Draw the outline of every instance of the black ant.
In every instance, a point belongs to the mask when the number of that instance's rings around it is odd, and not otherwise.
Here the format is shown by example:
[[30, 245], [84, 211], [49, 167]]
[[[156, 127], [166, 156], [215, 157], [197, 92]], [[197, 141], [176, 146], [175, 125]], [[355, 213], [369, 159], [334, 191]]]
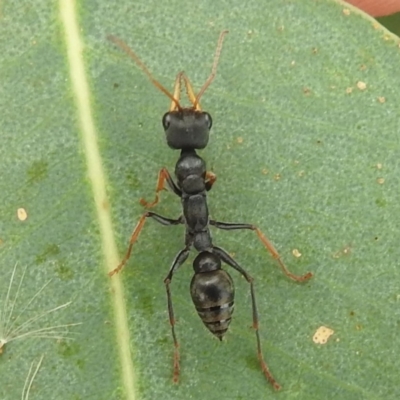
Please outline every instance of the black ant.
[[[239, 272], [250, 285], [252, 307], [253, 325], [256, 335], [257, 353], [264, 375], [277, 391], [281, 387], [273, 377], [263, 357], [259, 333], [259, 325], [253, 279], [224, 249], [213, 245], [208, 225], [225, 230], [238, 230], [242, 229], [253, 230], [287, 276], [296, 281], [301, 282], [313, 277], [310, 272], [302, 276], [297, 276], [289, 272], [272, 244], [256, 225], [241, 223], [227, 223], [209, 219], [206, 195], [216, 181], [216, 175], [206, 170], [206, 163], [195, 151], [207, 147], [212, 121], [210, 114], [201, 110], [199, 100], [215, 77], [224, 37], [228, 31], [223, 31], [219, 37], [211, 73], [196, 96], [191, 84], [184, 72], [179, 72], [176, 78], [173, 95], [153, 77], [147, 68], [131, 49], [123, 41], [113, 36], [108, 36], [110, 40], [128, 54], [144, 72], [155, 86], [171, 100], [170, 110], [162, 117], [168, 147], [182, 151], [175, 167], [176, 184], [166, 168], [162, 168], [158, 175], [155, 200], [150, 203], [141, 198], [139, 203], [148, 208], [155, 206], [159, 201], [159, 192], [165, 189], [165, 183], [181, 199], [183, 215], [176, 219], [171, 219], [149, 211], [144, 212], [132, 233], [128, 249], [122, 261], [109, 275], [113, 275], [122, 269], [130, 257], [133, 245], [137, 240], [147, 218], [152, 218], [163, 225], [169, 226], [184, 224], [186, 229], [184, 248], [178, 252], [164, 281], [166, 287], [169, 317], [174, 345], [174, 367], [173, 380], [178, 383], [180, 370], [180, 360], [179, 347], [175, 331], [175, 319], [171, 297], [170, 286], [173, 275], [187, 259], [192, 246], [199, 252], [193, 262], [194, 274], [190, 287], [191, 296], [196, 309], [205, 326], [217, 337], [221, 340], [229, 327], [234, 309], [234, 286], [231, 276], [221, 268], [222, 261]], [[191, 107], [182, 107], [180, 103], [180, 95], [183, 80]]]

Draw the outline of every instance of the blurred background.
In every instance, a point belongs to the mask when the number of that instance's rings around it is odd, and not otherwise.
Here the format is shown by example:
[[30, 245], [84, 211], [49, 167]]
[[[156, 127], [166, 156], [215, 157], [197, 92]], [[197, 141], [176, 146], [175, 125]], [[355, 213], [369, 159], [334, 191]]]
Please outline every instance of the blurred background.
[[390, 31], [400, 37], [400, 0], [345, 0], [349, 3], [375, 18]]
[[376, 18], [377, 20], [389, 30], [398, 36], [400, 36], [400, 12], [388, 16]]

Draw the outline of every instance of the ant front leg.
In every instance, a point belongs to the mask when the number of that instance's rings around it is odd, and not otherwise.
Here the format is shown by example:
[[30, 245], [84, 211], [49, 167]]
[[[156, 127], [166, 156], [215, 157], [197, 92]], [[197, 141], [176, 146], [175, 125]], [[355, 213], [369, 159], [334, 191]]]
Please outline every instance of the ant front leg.
[[206, 173], [206, 177], [205, 186], [207, 191], [209, 191], [211, 189], [217, 178], [216, 174], [210, 171], [207, 171]]
[[210, 225], [214, 226], [217, 228], [225, 230], [240, 230], [245, 229], [255, 231], [258, 237], [274, 259], [276, 259], [286, 276], [295, 281], [302, 282], [310, 279], [313, 275], [310, 271], [304, 275], [300, 276], [291, 273], [281, 259], [280, 255], [266, 236], [262, 232], [257, 226], [251, 224], [235, 223], [228, 223], [210, 220]]
[[190, 251], [189, 246], [187, 246], [177, 254], [173, 262], [169, 272], [165, 279], [164, 278], [164, 283], [166, 288], [168, 308], [169, 318], [174, 345], [174, 360], [173, 364], [174, 368], [173, 376], [173, 380], [176, 384], [179, 380], [180, 368], [180, 361], [179, 346], [176, 335], [175, 330], [175, 320], [173, 308], [170, 288], [170, 284], [174, 273], [187, 259]]
[[253, 282], [254, 280], [227, 252], [223, 249], [219, 247], [213, 246], [213, 253], [217, 255], [221, 260], [239, 272], [246, 280], [250, 286], [252, 306], [252, 311], [253, 327], [256, 333], [257, 351], [258, 358], [260, 362], [261, 368], [265, 376], [274, 388], [275, 390], [279, 390], [282, 388], [279, 384], [274, 378], [267, 365], [263, 357], [261, 343], [259, 333], [259, 321], [254, 286]]
[[131, 254], [132, 249], [134, 244], [138, 239], [139, 235], [143, 228], [147, 218], [153, 218], [158, 222], [166, 226], [178, 225], [182, 223], [182, 218], [174, 219], [167, 218], [155, 213], [151, 212], [145, 212], [141, 217], [135, 227], [131, 236], [127, 252], [119, 265], [114, 269], [108, 273], [109, 277], [119, 272], [125, 265], [129, 259]]
[[175, 183], [172, 178], [170, 174], [166, 168], [162, 168], [159, 172], [157, 181], [156, 190], [155, 200], [152, 202], [148, 202], [144, 199], [142, 198], [139, 200], [141, 205], [147, 208], [150, 208], [155, 206], [159, 201], [159, 192], [163, 190], [165, 190], [165, 181], [167, 181], [168, 185], [174, 193], [180, 197], [182, 196], [182, 192]]

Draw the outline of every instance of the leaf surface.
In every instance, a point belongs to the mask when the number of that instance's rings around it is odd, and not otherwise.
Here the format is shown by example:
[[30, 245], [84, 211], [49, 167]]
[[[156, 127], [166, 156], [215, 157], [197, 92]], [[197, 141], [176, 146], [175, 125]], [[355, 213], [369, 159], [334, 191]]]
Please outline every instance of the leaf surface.
[[[66, 328], [73, 341], [29, 337], [7, 343], [0, 358], [0, 399], [20, 399], [31, 363], [42, 360], [28, 395], [34, 399], [259, 399], [277, 396], [286, 399], [397, 399], [400, 342], [398, 333], [400, 210], [398, 199], [400, 111], [399, 77], [399, 41], [366, 16], [338, 3], [307, 1], [204, 2], [193, 3], [174, 1], [161, 6], [159, 2], [84, 2], [71, 11], [69, 23], [61, 11], [67, 2], [5, 2], [1, 7], [1, 114], [0, 291], [3, 323], [18, 292], [11, 320], [23, 311], [18, 323], [71, 301], [70, 305], [34, 322], [27, 331], [57, 325], [82, 323]], [[152, 199], [158, 170], [166, 165], [172, 173], [179, 153], [167, 148], [160, 122], [170, 103], [125, 54], [105, 39], [111, 33], [127, 42], [164, 86], [171, 89], [177, 72], [185, 69], [195, 88], [200, 88], [209, 73], [219, 32], [229, 28], [215, 80], [202, 99], [202, 107], [212, 115], [214, 123], [209, 145], [201, 154], [219, 178], [208, 196], [212, 217], [222, 221], [255, 223], [268, 235], [293, 273], [314, 272], [314, 279], [303, 285], [287, 280], [252, 232], [213, 232], [214, 243], [227, 249], [255, 279], [263, 352], [271, 370], [284, 389], [275, 394], [260, 372], [252, 328], [249, 285], [232, 271], [236, 286], [236, 307], [231, 328], [222, 344], [208, 334], [190, 301], [191, 258], [173, 279], [172, 290], [181, 355], [181, 385], [171, 384], [173, 351], [163, 280], [176, 253], [183, 247], [183, 227], [163, 227], [149, 220], [125, 270], [111, 281], [107, 275], [126, 250], [131, 231], [142, 213], [138, 198]], [[165, 191], [155, 211], [172, 218], [180, 215], [179, 199]], [[321, 325], [335, 330], [325, 345], [315, 344], [311, 338]], [[28, 213], [25, 222], [16, 217], [19, 207]], [[83, 57], [79, 60], [79, 44], [83, 44]]]

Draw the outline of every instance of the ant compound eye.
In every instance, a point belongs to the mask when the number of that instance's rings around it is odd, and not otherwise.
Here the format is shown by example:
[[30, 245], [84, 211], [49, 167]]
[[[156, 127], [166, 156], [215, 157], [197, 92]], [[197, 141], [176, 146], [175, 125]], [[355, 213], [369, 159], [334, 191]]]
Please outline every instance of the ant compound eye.
[[211, 129], [212, 125], [212, 118], [210, 114], [206, 112], [204, 112], [204, 116], [206, 123], [207, 121], [208, 129]]
[[164, 115], [162, 119], [162, 124], [164, 128], [164, 130], [167, 130], [169, 128], [171, 121], [170, 113], [168, 112], [165, 114]]

